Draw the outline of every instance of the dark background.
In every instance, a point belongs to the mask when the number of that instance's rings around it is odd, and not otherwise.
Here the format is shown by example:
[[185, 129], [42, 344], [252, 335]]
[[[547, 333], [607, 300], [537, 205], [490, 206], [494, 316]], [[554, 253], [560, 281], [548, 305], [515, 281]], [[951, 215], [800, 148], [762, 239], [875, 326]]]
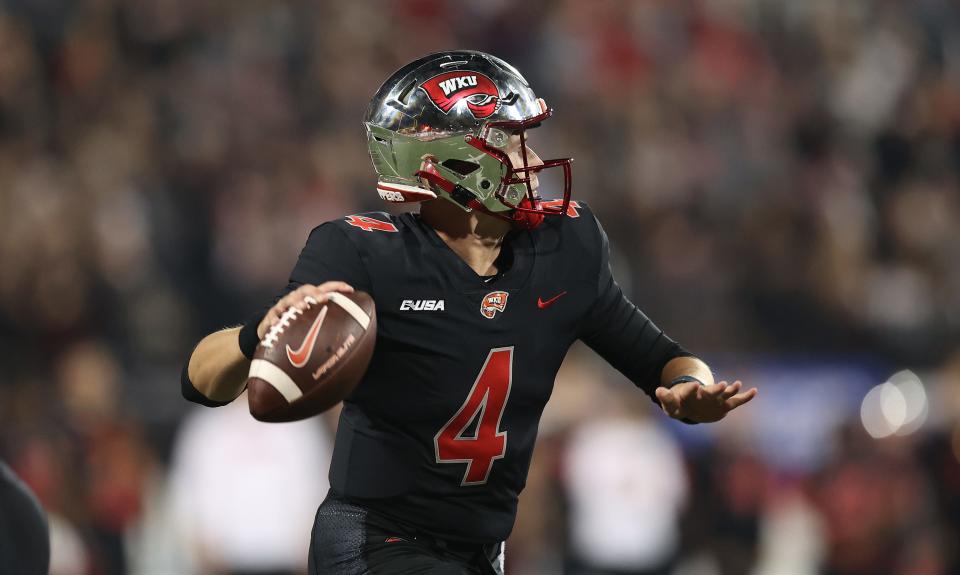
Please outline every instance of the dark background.
[[[618, 562], [635, 573], [661, 563], [680, 573], [956, 573], [960, 491], [960, 6], [950, 1], [481, 1], [5, 0], [0, 7], [0, 453], [35, 490], [54, 519], [55, 573], [207, 573], [299, 569], [301, 548], [257, 561], [256, 544], [226, 543], [209, 533], [182, 501], [197, 482], [176, 479], [187, 458], [189, 418], [204, 419], [179, 397], [178, 371], [194, 343], [211, 330], [237, 323], [281, 287], [310, 228], [328, 219], [382, 207], [359, 118], [380, 82], [402, 64], [431, 51], [461, 47], [488, 51], [516, 65], [557, 114], [534, 134], [540, 157], [574, 156], [574, 198], [589, 202], [610, 235], [618, 278], [637, 303], [673, 337], [717, 367], [719, 378], [739, 378], [761, 389], [755, 402], [719, 425], [684, 428], [667, 421], [618, 375], [579, 348], [570, 356], [542, 426], [541, 439], [508, 557], [512, 573], [596, 572], [576, 564], [596, 562], [571, 527], [591, 517], [596, 493], [578, 491], [572, 445], [585, 433], [614, 421], [648, 434], [683, 463], [673, 508], [662, 498], [638, 502], [637, 522], [676, 534], [650, 559]], [[631, 456], [616, 451], [597, 475], [658, 477], [660, 464], [638, 452], [635, 471], [621, 470]], [[212, 492], [258, 465], [225, 457], [210, 473]], [[255, 539], [272, 524], [235, 520]], [[651, 487], [624, 484], [623, 502]], [[306, 495], [304, 537], [316, 502]], [[629, 527], [601, 519], [616, 536]], [[245, 426], [244, 442], [262, 432]], [[314, 477], [324, 482], [322, 456]]]

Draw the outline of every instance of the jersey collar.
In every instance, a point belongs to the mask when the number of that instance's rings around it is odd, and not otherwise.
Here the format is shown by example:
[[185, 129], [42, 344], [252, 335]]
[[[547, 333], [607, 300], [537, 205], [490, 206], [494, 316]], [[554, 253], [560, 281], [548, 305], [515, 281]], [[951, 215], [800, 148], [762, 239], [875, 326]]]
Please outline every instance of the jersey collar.
[[518, 289], [524, 286], [533, 268], [535, 253], [531, 232], [524, 230], [512, 230], [505, 236], [500, 259], [511, 263], [509, 267], [493, 282], [487, 282], [444, 242], [434, 229], [423, 221], [419, 214], [409, 213], [400, 216], [409, 219], [412, 228], [417, 230], [420, 236], [425, 239], [425, 247], [431, 251], [438, 262], [453, 271], [457, 282], [464, 290], [475, 291], [498, 289], [508, 291]]

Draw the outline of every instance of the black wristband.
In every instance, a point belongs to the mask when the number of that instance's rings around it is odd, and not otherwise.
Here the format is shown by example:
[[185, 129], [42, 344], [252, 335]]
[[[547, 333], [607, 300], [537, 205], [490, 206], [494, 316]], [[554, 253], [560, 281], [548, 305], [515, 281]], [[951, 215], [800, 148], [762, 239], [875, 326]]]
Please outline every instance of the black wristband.
[[697, 382], [701, 386], [707, 386], [703, 381], [696, 377], [691, 375], [682, 375], [673, 379], [670, 383], [671, 388], [676, 385], [683, 383], [692, 382]]
[[257, 332], [257, 328], [264, 315], [260, 315], [251, 318], [242, 326], [238, 336], [238, 342], [241, 351], [246, 358], [252, 360], [257, 346], [259, 343], [259, 338]]

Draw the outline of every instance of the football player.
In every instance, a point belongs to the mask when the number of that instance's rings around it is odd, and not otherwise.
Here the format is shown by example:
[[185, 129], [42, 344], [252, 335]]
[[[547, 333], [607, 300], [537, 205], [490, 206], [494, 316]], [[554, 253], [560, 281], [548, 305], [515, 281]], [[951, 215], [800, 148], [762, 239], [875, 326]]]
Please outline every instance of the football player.
[[[240, 395], [257, 342], [290, 306], [303, 308], [308, 295], [322, 302], [331, 291], [364, 290], [377, 304], [378, 332], [374, 356], [361, 383], [343, 403], [330, 472], [331, 491], [317, 512], [309, 555], [311, 574], [403, 573], [502, 573], [504, 544], [515, 520], [519, 492], [523, 489], [541, 415], [566, 352], [574, 340], [582, 340], [650, 396], [671, 417], [692, 423], [716, 421], [754, 397], [757, 389], [742, 391], [740, 383], [715, 382], [709, 367], [670, 339], [624, 296], [611, 274], [606, 235], [586, 204], [570, 200], [570, 159], [541, 160], [527, 144], [527, 133], [553, 114], [516, 69], [499, 58], [472, 50], [428, 54], [395, 72], [374, 95], [364, 119], [380, 197], [389, 202], [420, 202], [420, 213], [352, 215], [320, 225], [311, 232], [278, 302], [240, 327], [214, 333], [199, 342], [183, 371], [183, 394], [197, 403], [216, 407]], [[538, 187], [544, 170], [557, 170], [565, 181], [552, 200], [541, 198]]]
[[24, 575], [47, 575], [50, 561], [50, 536], [45, 514], [39, 502], [27, 486], [17, 477], [9, 466], [0, 461], [0, 573]]

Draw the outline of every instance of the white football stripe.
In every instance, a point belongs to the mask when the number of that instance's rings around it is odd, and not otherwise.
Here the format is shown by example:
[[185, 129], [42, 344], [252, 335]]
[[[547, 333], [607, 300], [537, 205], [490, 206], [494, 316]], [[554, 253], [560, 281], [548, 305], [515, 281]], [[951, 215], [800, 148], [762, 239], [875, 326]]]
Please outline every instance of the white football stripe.
[[338, 305], [354, 318], [362, 327], [365, 331], [370, 323], [370, 318], [364, 310], [356, 303], [344, 295], [337, 292], [328, 292], [329, 301]]
[[263, 359], [256, 359], [251, 362], [250, 372], [248, 377], [252, 378], [256, 377], [265, 381], [273, 387], [290, 403], [302, 397], [303, 393], [292, 379], [285, 372], [275, 365]]

